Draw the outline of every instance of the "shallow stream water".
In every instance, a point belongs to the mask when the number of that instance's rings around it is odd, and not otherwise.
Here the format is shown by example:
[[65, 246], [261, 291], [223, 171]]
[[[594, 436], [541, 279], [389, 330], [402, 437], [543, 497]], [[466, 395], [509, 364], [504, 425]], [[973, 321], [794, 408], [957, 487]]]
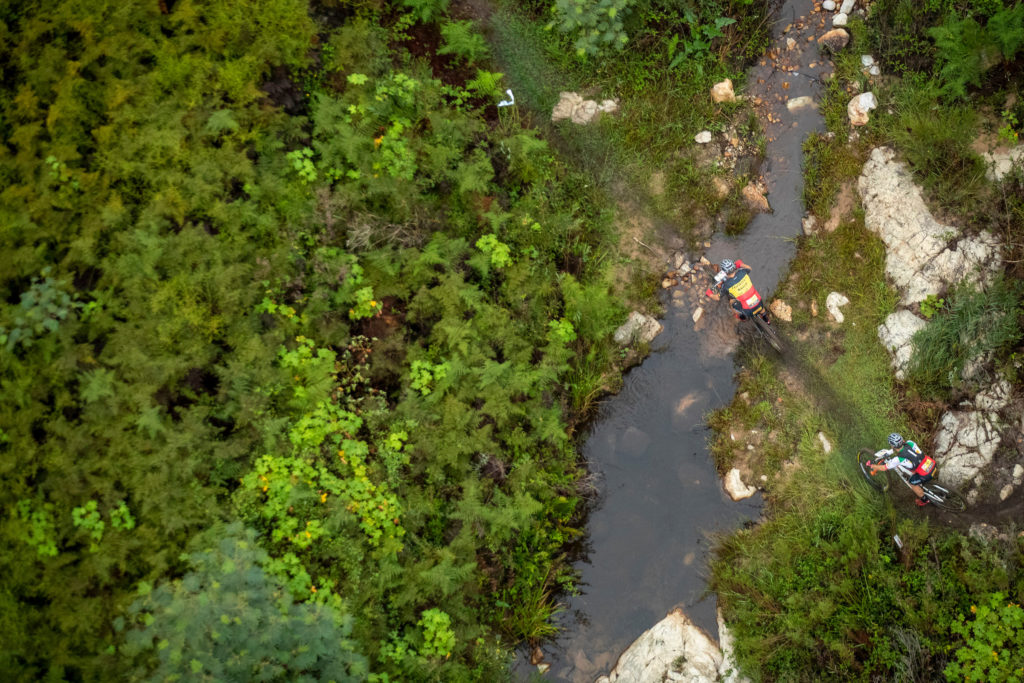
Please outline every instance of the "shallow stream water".
[[[664, 330], [652, 344], [652, 354], [626, 376], [623, 391], [603, 402], [583, 444], [583, 455], [601, 483], [599, 500], [589, 515], [585, 559], [576, 564], [581, 577], [580, 594], [564, 600], [566, 609], [558, 617], [560, 637], [540, 647], [550, 668], [545, 679], [588, 683], [613, 667], [617, 658], [635, 639], [677, 606], [715, 638], [717, 633], [715, 596], [706, 592], [711, 535], [732, 530], [760, 516], [761, 495], [735, 503], [725, 493], [708, 449], [705, 414], [730, 402], [735, 389], [733, 355], [737, 341], [735, 325], [724, 302], [707, 312], [712, 318], [695, 330], [690, 308], [667, 301]], [[802, 219], [801, 143], [808, 133], [824, 129], [822, 119], [815, 107], [789, 113], [785, 99], [808, 95], [818, 99], [822, 73], [831, 70], [831, 64], [818, 50], [816, 38], [831, 27], [831, 13], [815, 11], [811, 0], [790, 0], [773, 14], [773, 48], [748, 74], [747, 87], [736, 89], [763, 102], [758, 108], [768, 139], [762, 171], [773, 213], [757, 215], [741, 237], [715, 236], [705, 254], [711, 261], [739, 257], [752, 266], [755, 286], [769, 300], [794, 253]], [[525, 663], [525, 652], [516, 672], [522, 678], [537, 670]]]

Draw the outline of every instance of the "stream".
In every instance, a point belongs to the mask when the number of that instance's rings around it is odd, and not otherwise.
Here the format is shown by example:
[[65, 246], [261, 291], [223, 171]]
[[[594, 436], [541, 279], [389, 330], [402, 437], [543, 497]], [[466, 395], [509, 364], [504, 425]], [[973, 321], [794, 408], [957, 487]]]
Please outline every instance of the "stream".
[[[735, 390], [733, 354], [738, 342], [736, 325], [724, 301], [705, 311], [710, 320], [695, 332], [691, 308], [666, 299], [665, 330], [653, 341], [651, 355], [626, 375], [622, 391], [604, 400], [585, 437], [582, 454], [600, 481], [600, 495], [588, 518], [585, 558], [575, 565], [580, 574], [579, 595], [563, 598], [564, 611], [555, 618], [560, 629], [559, 637], [540, 646], [550, 667], [545, 679], [588, 683], [608, 672], [631, 642], [678, 605], [698, 625], [717, 638], [716, 597], [706, 591], [712, 535], [729, 532], [760, 517], [761, 495], [734, 503], [725, 492], [709, 452], [705, 414], [729, 403]], [[773, 213], [758, 214], [740, 237], [715, 236], [704, 255], [714, 263], [725, 257], [741, 258], [753, 267], [753, 281], [768, 301], [795, 252], [795, 239], [801, 232], [802, 205], [801, 144], [808, 133], [825, 129], [821, 115], [814, 106], [790, 113], [784, 100], [806, 95], [819, 99], [821, 74], [831, 70], [831, 62], [819, 53], [815, 38], [831, 28], [831, 13], [815, 12], [812, 0], [789, 0], [773, 13], [773, 47], [748, 73], [748, 85], [740, 92], [761, 99], [758, 111], [768, 139], [762, 171]], [[538, 670], [527, 663], [531, 653], [525, 645], [515, 669], [516, 678], [525, 679]]]

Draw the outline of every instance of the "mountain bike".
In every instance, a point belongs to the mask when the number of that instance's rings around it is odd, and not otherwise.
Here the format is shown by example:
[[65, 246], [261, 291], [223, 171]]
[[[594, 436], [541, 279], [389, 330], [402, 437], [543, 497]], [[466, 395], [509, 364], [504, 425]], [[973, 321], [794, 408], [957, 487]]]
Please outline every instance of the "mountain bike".
[[779, 353], [783, 353], [783, 346], [780, 338], [771, 324], [767, 311], [762, 304], [758, 304], [754, 310], [746, 312], [752, 319], [756, 328], [763, 338]]
[[[888, 490], [891, 482], [890, 473], [895, 472], [898, 477], [908, 488], [912, 487], [909, 481], [911, 475], [901, 468], [882, 471], [873, 475], [870, 467], [871, 463], [880, 464], [885, 460], [885, 456], [875, 457], [875, 450], [863, 448], [858, 452], [858, 464], [861, 472], [870, 486], [877, 491], [884, 492]], [[953, 489], [940, 485], [934, 479], [925, 483], [920, 484], [927, 499], [937, 507], [947, 511], [960, 512], [966, 509], [966, 501], [960, 493]]]

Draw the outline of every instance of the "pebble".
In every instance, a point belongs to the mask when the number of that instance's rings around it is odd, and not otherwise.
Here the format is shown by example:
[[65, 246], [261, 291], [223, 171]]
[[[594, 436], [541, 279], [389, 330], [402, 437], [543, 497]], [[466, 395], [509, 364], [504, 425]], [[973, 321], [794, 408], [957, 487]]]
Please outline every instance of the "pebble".
[[842, 27], [847, 25], [848, 21], [848, 15], [840, 12], [834, 15], [832, 22], [832, 27]]
[[836, 8], [836, 3], [832, 0], [825, 0], [822, 4], [822, 9], [829, 11], [834, 11]]

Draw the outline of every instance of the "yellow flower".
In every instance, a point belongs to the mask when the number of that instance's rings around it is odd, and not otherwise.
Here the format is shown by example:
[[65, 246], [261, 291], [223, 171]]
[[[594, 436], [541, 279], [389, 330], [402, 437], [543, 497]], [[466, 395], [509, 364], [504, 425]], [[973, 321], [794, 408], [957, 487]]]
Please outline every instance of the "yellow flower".
[[311, 592], [315, 593], [317, 592], [317, 588], [315, 586], [311, 586]]
[[977, 609], [975, 605], [972, 605], [970, 609], [972, 613], [976, 613]]
[[322, 493], [321, 496], [321, 503], [323, 503], [326, 501], [327, 497], [327, 493]]
[[378, 148], [382, 143], [383, 139], [383, 135], [374, 138], [374, 144], [375, 148]]
[[372, 307], [376, 307], [377, 303], [375, 300], [371, 300], [370, 302], [370, 306]]

